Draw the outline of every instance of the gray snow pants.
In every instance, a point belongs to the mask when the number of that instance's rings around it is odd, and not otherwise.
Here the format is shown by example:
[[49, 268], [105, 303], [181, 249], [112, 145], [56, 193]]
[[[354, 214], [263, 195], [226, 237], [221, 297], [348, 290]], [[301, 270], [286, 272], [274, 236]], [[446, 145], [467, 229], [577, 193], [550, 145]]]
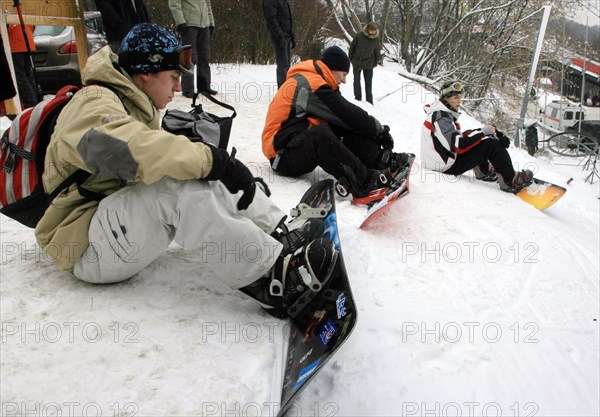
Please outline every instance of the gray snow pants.
[[182, 181], [166, 178], [154, 184], [148, 185], [140, 183], [125, 188], [103, 199], [92, 219], [89, 230], [89, 247], [75, 265], [74, 274], [78, 279], [93, 283], [114, 283], [128, 279], [143, 269], [164, 253], [170, 243], [174, 241], [197, 256], [198, 261], [208, 266], [212, 273], [233, 288], [240, 288], [253, 282], [268, 272], [281, 251], [282, 245], [270, 235], [285, 214], [267, 196], [257, 189], [254, 200], [247, 210], [238, 210], [236, 205], [242, 193], [231, 194], [220, 181], [204, 181], [194, 180]]

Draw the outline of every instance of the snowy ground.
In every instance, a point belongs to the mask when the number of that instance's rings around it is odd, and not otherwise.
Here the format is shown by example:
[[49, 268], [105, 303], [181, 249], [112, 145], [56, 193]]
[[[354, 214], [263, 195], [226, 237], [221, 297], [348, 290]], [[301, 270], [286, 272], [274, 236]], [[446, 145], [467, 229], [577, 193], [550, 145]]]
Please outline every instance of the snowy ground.
[[[349, 340], [308, 386], [291, 411], [294, 416], [600, 416], [599, 335], [599, 185], [583, 182], [588, 173], [573, 160], [555, 157], [530, 158], [523, 150], [511, 149], [516, 166], [533, 168], [539, 177], [567, 186], [568, 192], [555, 206], [542, 213], [515, 197], [498, 191], [494, 185], [475, 182], [467, 174], [457, 179], [419, 169], [419, 139], [424, 113], [421, 107], [435, 97], [413, 84], [365, 108], [391, 127], [398, 151], [415, 152], [417, 160], [411, 181], [411, 194], [365, 230], [356, 229], [366, 210], [338, 198], [340, 236], [359, 313], [359, 324]], [[271, 415], [276, 409], [278, 383], [272, 379], [281, 365], [285, 324], [263, 313], [255, 304], [210, 276], [199, 261], [175, 246], [144, 271], [121, 285], [95, 286], [79, 282], [67, 273], [57, 271], [38, 249], [32, 232], [1, 215], [0, 298], [1, 302], [0, 387], [2, 416], [46, 415], [159, 416]], [[238, 156], [268, 181], [275, 201], [285, 210], [289, 210], [311, 183], [326, 176], [321, 170], [297, 180], [274, 175], [260, 152], [260, 137], [267, 107], [275, 86], [275, 67], [221, 65], [212, 69], [220, 96], [237, 108], [230, 145], [237, 146]], [[376, 99], [401, 87], [405, 81], [388, 64], [375, 70], [374, 93]], [[178, 95], [170, 107], [186, 108], [190, 101]], [[352, 99], [351, 77], [341, 91]], [[464, 117], [463, 129], [479, 123]], [[207, 104], [208, 111], [227, 112]]]

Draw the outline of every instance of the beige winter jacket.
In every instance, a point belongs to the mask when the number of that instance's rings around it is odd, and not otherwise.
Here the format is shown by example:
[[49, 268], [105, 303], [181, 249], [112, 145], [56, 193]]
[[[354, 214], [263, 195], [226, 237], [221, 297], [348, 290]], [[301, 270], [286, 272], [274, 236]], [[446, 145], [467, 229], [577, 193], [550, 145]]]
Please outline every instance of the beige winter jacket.
[[212, 11], [211, 0], [169, 0], [168, 4], [174, 19], [176, 25], [185, 24], [191, 26], [203, 28], [216, 26], [215, 25], [214, 19]]
[[[140, 181], [149, 184], [159, 181], [163, 176], [182, 180], [206, 177], [212, 167], [212, 153], [206, 144], [190, 142], [186, 137], [173, 135], [160, 129], [159, 112], [147, 96], [132, 83], [131, 79], [114, 68], [112, 61], [117, 62], [117, 57], [108, 46], [90, 57], [82, 73], [83, 83], [88, 86], [79, 91], [61, 112], [46, 155], [43, 182], [46, 192], [51, 192], [66, 178], [79, 168], [93, 173], [83, 185], [85, 189], [107, 195], [117, 191], [127, 184]], [[88, 246], [88, 232], [90, 221], [96, 210], [98, 202], [85, 199], [79, 193], [74, 184], [55, 199], [35, 229], [37, 241], [60, 269], [72, 271], [74, 264], [82, 255]], [[109, 85], [109, 89], [92, 84]]]

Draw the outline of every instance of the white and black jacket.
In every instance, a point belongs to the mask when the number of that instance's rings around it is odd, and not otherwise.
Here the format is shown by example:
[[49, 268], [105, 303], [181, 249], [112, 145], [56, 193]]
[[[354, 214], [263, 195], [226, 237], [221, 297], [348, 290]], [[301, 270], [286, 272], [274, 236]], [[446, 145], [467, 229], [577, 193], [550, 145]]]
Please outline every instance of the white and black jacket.
[[459, 112], [450, 109], [441, 102], [437, 101], [430, 105], [426, 105], [424, 110], [427, 114], [427, 117], [422, 128], [421, 149], [421, 159], [424, 168], [443, 172], [449, 169], [454, 163], [458, 155], [466, 153], [478, 144], [486, 137], [481, 129], [474, 129], [461, 132], [460, 125], [458, 122]]

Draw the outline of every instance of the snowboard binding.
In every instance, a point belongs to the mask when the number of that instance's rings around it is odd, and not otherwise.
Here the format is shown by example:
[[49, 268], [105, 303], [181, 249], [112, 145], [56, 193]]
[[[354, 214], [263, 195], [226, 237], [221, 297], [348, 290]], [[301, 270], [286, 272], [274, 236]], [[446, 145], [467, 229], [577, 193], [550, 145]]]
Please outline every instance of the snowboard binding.
[[269, 274], [254, 283], [240, 289], [244, 293], [256, 300], [268, 313], [278, 318], [295, 318], [315, 297], [320, 292], [331, 277], [337, 263], [338, 251], [332, 241], [326, 238], [318, 238], [313, 240], [305, 246], [284, 256], [280, 255]]
[[332, 241], [326, 238], [320, 238], [312, 241], [302, 250], [278, 260], [271, 272], [271, 281], [269, 287], [269, 292], [276, 302], [275, 310], [279, 313], [289, 317], [294, 318], [304, 309], [323, 288], [331, 276], [336, 264], [338, 253]]
[[365, 198], [372, 194], [377, 196], [382, 195], [382, 197], [389, 188], [388, 184], [391, 181], [385, 171], [369, 170], [366, 182], [359, 187], [357, 184], [356, 176], [347, 169], [347, 167], [343, 167], [346, 174], [338, 179], [335, 184], [335, 189], [338, 195], [345, 197], [352, 194], [355, 200], [358, 198]]

